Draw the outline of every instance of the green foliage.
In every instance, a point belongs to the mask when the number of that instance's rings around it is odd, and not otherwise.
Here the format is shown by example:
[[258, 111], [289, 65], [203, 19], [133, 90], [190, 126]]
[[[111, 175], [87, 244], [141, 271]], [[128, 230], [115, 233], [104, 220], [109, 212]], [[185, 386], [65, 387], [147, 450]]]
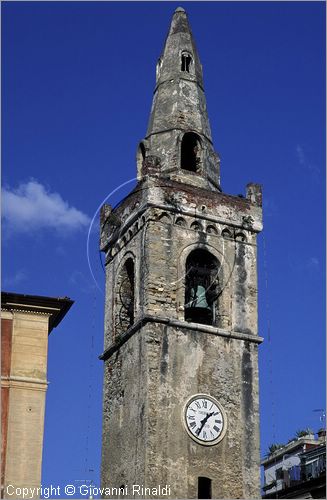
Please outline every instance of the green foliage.
[[[304, 428], [306, 429], [301, 429], [297, 430], [294, 437], [288, 440], [287, 445], [293, 441], [302, 437], [303, 437], [314, 434], [314, 431], [310, 428]], [[285, 444], [277, 443], [272, 443], [268, 448], [268, 452], [266, 456], [270, 456], [271, 455], [278, 450], [286, 446]], [[323, 430], [325, 429], [321, 429], [319, 430]]]
[[308, 428], [304, 429], [297, 430], [295, 436], [298, 438], [306, 436], [310, 434], [314, 434], [314, 431], [312, 429]]

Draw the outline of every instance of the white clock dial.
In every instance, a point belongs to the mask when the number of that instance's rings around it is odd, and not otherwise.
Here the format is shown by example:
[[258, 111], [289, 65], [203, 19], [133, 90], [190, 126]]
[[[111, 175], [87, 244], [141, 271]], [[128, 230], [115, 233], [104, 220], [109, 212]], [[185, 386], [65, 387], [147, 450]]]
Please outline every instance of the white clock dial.
[[223, 438], [226, 431], [226, 427], [227, 421], [225, 412], [219, 402], [214, 398], [208, 395], [203, 394], [199, 394], [191, 397], [187, 402], [184, 408], [184, 424], [189, 435], [196, 441], [202, 444], [210, 445], [218, 443]]

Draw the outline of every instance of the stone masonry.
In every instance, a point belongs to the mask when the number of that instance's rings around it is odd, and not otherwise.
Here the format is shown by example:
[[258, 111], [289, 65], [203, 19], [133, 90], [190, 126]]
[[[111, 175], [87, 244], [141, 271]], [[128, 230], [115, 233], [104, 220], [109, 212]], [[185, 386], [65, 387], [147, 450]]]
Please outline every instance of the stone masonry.
[[[248, 184], [245, 197], [227, 195], [221, 192], [219, 158], [213, 147], [203, 87], [202, 69], [184, 9], [178, 8], [174, 15], [163, 53], [157, 65], [157, 80], [147, 134], [137, 151], [138, 184], [114, 211], [108, 204], [102, 208], [100, 246], [106, 257], [106, 291], [105, 314], [104, 373], [102, 472], [102, 487], [130, 488], [134, 483], [151, 488], [170, 484], [169, 498], [198, 498], [198, 477], [211, 478], [213, 498], [258, 498], [260, 494], [259, 455], [258, 344], [262, 341], [257, 332], [257, 273], [256, 238], [262, 227], [262, 198], [260, 185]], [[185, 321], [185, 269], [187, 258], [194, 249], [206, 250], [219, 261], [218, 276], [219, 289], [215, 304], [217, 313], [214, 325]], [[221, 403], [227, 415], [227, 432], [222, 441], [213, 446], [204, 446], [193, 441], [185, 431], [182, 415], [183, 404], [191, 396], [198, 393], [210, 394]], [[185, 134], [190, 136], [192, 169], [182, 168]]]

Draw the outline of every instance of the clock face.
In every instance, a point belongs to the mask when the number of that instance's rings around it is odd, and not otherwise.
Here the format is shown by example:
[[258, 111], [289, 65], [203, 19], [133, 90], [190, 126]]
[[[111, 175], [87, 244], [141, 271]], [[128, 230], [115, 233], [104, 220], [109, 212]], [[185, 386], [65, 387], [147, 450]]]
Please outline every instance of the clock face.
[[208, 395], [202, 394], [198, 394], [191, 397], [187, 402], [184, 408], [184, 423], [187, 431], [191, 438], [201, 444], [208, 445], [212, 445], [216, 444], [225, 436], [227, 420], [224, 410], [218, 401], [214, 398]]

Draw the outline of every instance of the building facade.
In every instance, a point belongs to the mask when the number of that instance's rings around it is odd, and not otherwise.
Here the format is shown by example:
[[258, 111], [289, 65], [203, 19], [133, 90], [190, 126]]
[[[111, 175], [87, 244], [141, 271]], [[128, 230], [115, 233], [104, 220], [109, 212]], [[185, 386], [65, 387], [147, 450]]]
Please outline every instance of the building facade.
[[316, 439], [313, 433], [290, 441], [287, 445], [281, 447], [265, 458], [262, 462], [264, 477], [264, 481], [262, 498], [326, 498], [326, 431], [322, 428], [319, 432]]
[[[261, 186], [248, 183], [245, 197], [228, 195], [220, 189], [220, 158], [214, 150], [204, 94], [202, 68], [185, 11], [179, 7], [174, 13], [162, 55], [158, 60], [156, 84], [147, 133], [137, 150], [138, 183], [134, 190], [114, 209], [108, 205], [103, 206], [101, 213], [101, 250], [105, 253], [106, 277], [104, 368], [102, 471], [102, 486], [107, 488], [107, 496], [150, 497], [163, 496], [158, 488], [170, 487], [165, 496], [172, 498], [256, 498], [260, 496], [259, 412], [258, 389], [258, 346], [262, 340], [258, 335], [257, 316], [257, 235], [262, 229], [262, 201]], [[133, 490], [133, 485], [142, 486], [148, 490]]]
[[[1, 297], [1, 425], [2, 432], [1, 439], [1, 498], [20, 498], [17, 488], [39, 488], [41, 483], [42, 452], [46, 393], [48, 384], [47, 377], [48, 336], [52, 329], [59, 324], [74, 302], [67, 298], [57, 298], [2, 292]], [[32, 498], [39, 498], [39, 493], [35, 492]]]

